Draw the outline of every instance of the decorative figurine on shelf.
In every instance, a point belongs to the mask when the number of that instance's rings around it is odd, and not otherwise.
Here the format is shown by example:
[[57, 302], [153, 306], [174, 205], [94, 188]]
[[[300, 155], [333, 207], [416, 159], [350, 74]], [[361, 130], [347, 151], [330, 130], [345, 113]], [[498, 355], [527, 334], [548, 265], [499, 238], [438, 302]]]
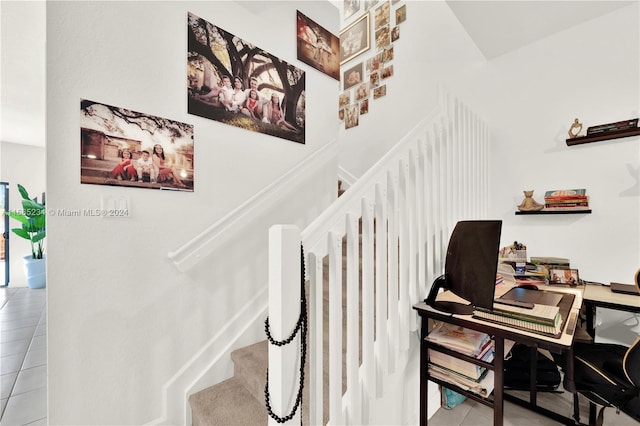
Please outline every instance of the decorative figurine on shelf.
[[568, 132], [570, 138], [574, 138], [578, 137], [583, 128], [582, 123], [579, 122], [578, 118], [575, 118], [575, 119]]
[[521, 211], [538, 211], [544, 209], [544, 204], [537, 203], [533, 198], [533, 190], [529, 191], [523, 191], [525, 197], [522, 202], [517, 208]]

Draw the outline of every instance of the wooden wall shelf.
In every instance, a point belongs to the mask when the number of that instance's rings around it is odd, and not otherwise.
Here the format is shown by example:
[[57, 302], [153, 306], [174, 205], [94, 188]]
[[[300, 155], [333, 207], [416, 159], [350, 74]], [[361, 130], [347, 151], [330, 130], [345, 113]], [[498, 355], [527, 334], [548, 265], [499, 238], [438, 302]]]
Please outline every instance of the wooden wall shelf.
[[619, 131], [615, 131], [603, 133], [592, 135], [582, 136], [574, 138], [566, 139], [567, 146], [571, 146], [581, 144], [594, 142], [613, 139], [629, 137], [633, 136], [640, 135], [640, 128], [633, 128]]
[[590, 209], [586, 210], [562, 210], [559, 211], [557, 210], [524, 211], [516, 211], [515, 214], [518, 215], [542, 215], [565, 214], [589, 214], [593, 211]]

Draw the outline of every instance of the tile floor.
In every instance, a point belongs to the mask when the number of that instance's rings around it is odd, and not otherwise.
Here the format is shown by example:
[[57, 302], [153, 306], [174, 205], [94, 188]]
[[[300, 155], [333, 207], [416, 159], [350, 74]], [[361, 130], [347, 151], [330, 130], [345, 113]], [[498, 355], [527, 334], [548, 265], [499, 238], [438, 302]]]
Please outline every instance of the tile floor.
[[47, 368], [46, 289], [0, 287], [0, 294], [0, 417], [0, 425], [47, 425]]

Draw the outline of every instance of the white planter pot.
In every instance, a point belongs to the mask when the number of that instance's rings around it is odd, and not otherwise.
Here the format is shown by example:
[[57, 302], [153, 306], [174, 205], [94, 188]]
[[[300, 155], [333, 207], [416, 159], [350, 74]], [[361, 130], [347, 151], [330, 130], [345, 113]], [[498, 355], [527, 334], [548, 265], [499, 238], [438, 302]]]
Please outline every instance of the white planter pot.
[[26, 255], [28, 256], [23, 256], [24, 266], [24, 270], [28, 287], [36, 289], [40, 288], [44, 288], [46, 284], [46, 262], [44, 257], [41, 259], [33, 259], [31, 255]]

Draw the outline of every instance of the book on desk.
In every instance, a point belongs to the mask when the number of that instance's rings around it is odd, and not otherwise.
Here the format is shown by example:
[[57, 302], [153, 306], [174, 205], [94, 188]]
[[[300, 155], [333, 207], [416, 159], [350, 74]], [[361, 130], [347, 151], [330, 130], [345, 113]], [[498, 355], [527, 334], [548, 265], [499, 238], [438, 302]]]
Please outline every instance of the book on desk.
[[[450, 360], [451, 369], [440, 364], [442, 358], [432, 358], [438, 352], [429, 350], [429, 358], [428, 371], [430, 376], [457, 386], [463, 389], [477, 394], [483, 397], [487, 397], [493, 392], [494, 386], [494, 371], [484, 367], [474, 365], [470, 363], [477, 372], [474, 372], [474, 377], [459, 372], [456, 368], [458, 362], [468, 363], [466, 361], [458, 359], [449, 355], [442, 354], [445, 360]], [[504, 353], [506, 358], [516, 343], [511, 340], [505, 339], [504, 344]], [[494, 351], [492, 350], [492, 355], [487, 362], [492, 362], [494, 357]]]
[[[494, 346], [491, 337], [485, 333], [447, 323], [440, 323], [435, 329], [430, 332], [426, 339], [430, 342], [451, 350], [485, 362], [492, 362], [494, 354]], [[435, 349], [429, 349], [429, 361], [450, 372], [459, 374], [470, 380], [479, 380], [486, 372], [486, 368], [468, 361], [453, 357]]]
[[490, 336], [485, 333], [448, 323], [440, 323], [436, 328], [428, 333], [427, 340], [431, 342], [471, 357], [476, 357], [482, 353], [487, 345], [491, 342]]
[[[515, 287], [510, 290], [495, 301], [492, 309], [476, 308], [473, 313], [474, 317], [524, 330], [556, 337], [560, 335], [572, 306], [575, 295], [568, 293], [559, 293], [551, 291], [527, 289]], [[533, 305], [530, 307], [522, 307], [499, 303], [513, 301]]]

